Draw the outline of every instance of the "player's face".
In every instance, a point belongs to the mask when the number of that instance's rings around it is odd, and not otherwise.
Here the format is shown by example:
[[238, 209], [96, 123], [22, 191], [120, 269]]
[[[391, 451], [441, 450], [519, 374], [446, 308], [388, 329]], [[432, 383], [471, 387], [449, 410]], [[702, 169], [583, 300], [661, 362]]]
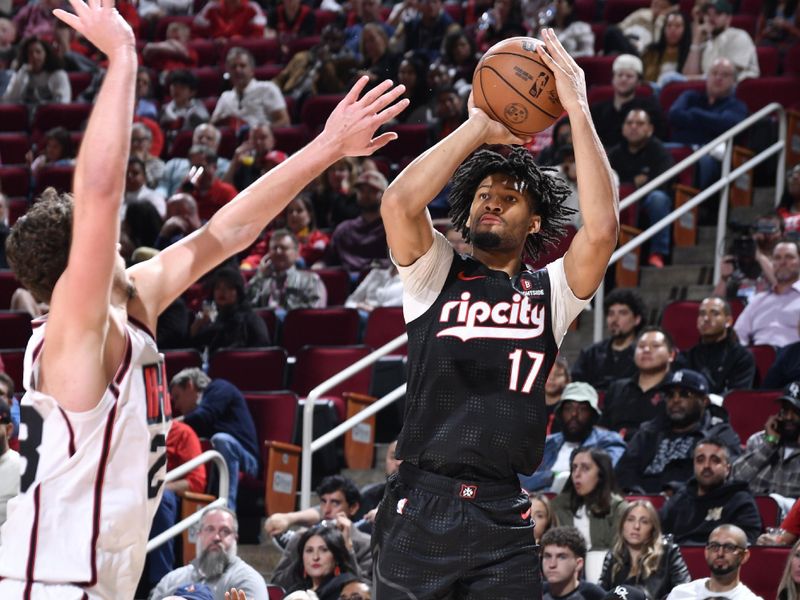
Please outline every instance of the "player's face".
[[312, 580], [316, 579], [320, 579], [333, 573], [335, 566], [335, 558], [323, 539], [317, 535], [309, 537], [303, 549], [303, 560], [304, 568], [307, 574]]
[[672, 360], [672, 354], [669, 349], [668, 343], [664, 334], [658, 331], [651, 331], [643, 334], [639, 339], [636, 346], [634, 354], [634, 361], [638, 369], [643, 372], [657, 371], [666, 368]]
[[340, 490], [335, 491], [327, 494], [323, 494], [320, 499], [320, 508], [323, 520], [334, 519], [340, 513], [344, 513], [349, 516], [355, 513], [359, 506], [351, 507], [345, 497], [344, 492]]
[[200, 545], [201, 551], [218, 551], [227, 552], [236, 542], [235, 524], [231, 515], [224, 511], [212, 511], [204, 517], [198, 537]]
[[537, 499], [533, 499], [531, 502], [531, 516], [534, 521], [534, 539], [539, 541], [549, 525], [548, 513], [544, 503]]
[[549, 545], [544, 547], [542, 555], [542, 566], [545, 578], [551, 585], [566, 583], [572, 581], [583, 566], [583, 560], [575, 555], [570, 548], [562, 546], [553, 545]]
[[571, 477], [573, 485], [578, 496], [584, 497], [592, 492], [597, 487], [600, 477], [599, 468], [588, 452], [582, 452], [575, 455], [572, 461]]
[[716, 338], [723, 334], [732, 323], [732, 317], [726, 314], [724, 302], [720, 299], [712, 298], [707, 298], [701, 302], [698, 315], [697, 327], [701, 336]]
[[606, 324], [611, 337], [616, 338], [620, 337], [625, 338], [633, 334], [636, 328], [641, 321], [641, 317], [635, 315], [629, 306], [624, 304], [612, 304], [609, 308], [606, 317]]
[[498, 173], [487, 176], [478, 186], [473, 199], [468, 224], [473, 245], [484, 250], [511, 250], [522, 247], [528, 234], [538, 232], [541, 225], [541, 217], [533, 213], [528, 196], [518, 182], [504, 174]]
[[653, 525], [648, 512], [644, 507], [638, 506], [629, 512], [623, 524], [622, 534], [626, 544], [634, 549], [640, 549], [643, 544], [647, 543], [652, 535], [653, 529]]
[[712, 444], [701, 444], [695, 448], [694, 457], [694, 473], [700, 487], [707, 490], [718, 487], [726, 480], [730, 472], [730, 466], [725, 449]]

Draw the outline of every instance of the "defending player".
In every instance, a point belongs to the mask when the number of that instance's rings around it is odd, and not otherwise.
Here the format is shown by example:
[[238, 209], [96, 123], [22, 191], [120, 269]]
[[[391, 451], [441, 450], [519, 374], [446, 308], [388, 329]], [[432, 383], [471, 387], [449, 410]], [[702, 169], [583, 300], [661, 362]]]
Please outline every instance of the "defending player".
[[[548, 29], [541, 57], [555, 73], [558, 93], [572, 125], [583, 224], [565, 256], [536, 273], [523, 268], [522, 254], [536, 255], [548, 241], [556, 239], [569, 210], [561, 206], [568, 189], [552, 173], [538, 169], [525, 149], [504, 147], [503, 152], [473, 151], [483, 144], [520, 144], [522, 140], [472, 106], [468, 121], [409, 165], [383, 194], [382, 212], [391, 251], [404, 282], [404, 312], [408, 333], [409, 374], [405, 420], [396, 452], [403, 461], [398, 475], [390, 479], [373, 534], [376, 599], [402, 598], [541, 598], [539, 564], [533, 540], [529, 499], [520, 489], [516, 473], [533, 473], [541, 459], [546, 419], [544, 384], [568, 326], [595, 291], [604, 274], [618, 236], [618, 200], [607, 160], [590, 118], [583, 73]], [[450, 199], [452, 220], [473, 245], [472, 257], [457, 255], [443, 236], [433, 230], [425, 205], [441, 190], [455, 171]]]
[[132, 599], [144, 560], [144, 550], [152, 516], [161, 496], [166, 463], [165, 442], [170, 416], [163, 365], [152, 335], [159, 314], [194, 281], [225, 258], [251, 245], [263, 228], [309, 181], [345, 155], [370, 154], [397, 136], [389, 133], [371, 138], [378, 127], [404, 109], [406, 101], [392, 105], [404, 89], [385, 82], [357, 100], [368, 79], [362, 78], [333, 112], [318, 138], [223, 207], [203, 228], [149, 260], [126, 271], [117, 250], [120, 205], [123, 194], [133, 111], [137, 60], [133, 34], [110, 0], [70, 0], [75, 15], [56, 9], [55, 15], [81, 33], [108, 56], [109, 68], [83, 138], [74, 176], [74, 198], [44, 197], [14, 227], [8, 241], [8, 257], [19, 279], [40, 300], [50, 300], [50, 316], [38, 323], [25, 356], [25, 395], [21, 404], [21, 452], [25, 460], [21, 495], [10, 502], [0, 549], [0, 599], [42, 598], [65, 599]]

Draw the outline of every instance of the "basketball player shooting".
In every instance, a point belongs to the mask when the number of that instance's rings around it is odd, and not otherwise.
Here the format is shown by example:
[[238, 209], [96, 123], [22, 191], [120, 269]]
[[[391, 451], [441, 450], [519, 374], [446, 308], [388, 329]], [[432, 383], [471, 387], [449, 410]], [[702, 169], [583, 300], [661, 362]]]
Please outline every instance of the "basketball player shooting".
[[239, 194], [199, 230], [150, 260], [126, 270], [118, 252], [119, 218], [130, 141], [137, 60], [133, 32], [115, 9], [113, 0], [69, 0], [75, 14], [56, 9], [55, 15], [83, 35], [108, 57], [108, 70], [85, 132], [76, 165], [72, 197], [48, 193], [13, 227], [7, 243], [8, 259], [21, 283], [40, 301], [50, 301], [50, 316], [37, 323], [25, 355], [24, 394], [21, 405], [22, 494], [9, 502], [0, 549], [0, 599], [132, 599], [142, 569], [150, 524], [163, 490], [166, 459], [165, 443], [171, 413], [163, 364], [153, 337], [158, 315], [192, 283], [229, 256], [250, 246], [267, 223], [315, 177], [344, 156], [369, 155], [397, 137], [391, 132], [372, 138], [378, 127], [396, 116], [408, 103], [396, 101], [404, 90], [387, 80], [359, 98], [368, 80], [362, 77], [331, 115], [317, 139]]
[[[529, 498], [520, 489], [517, 473], [532, 473], [541, 461], [545, 432], [544, 384], [568, 326], [594, 293], [605, 272], [618, 235], [618, 200], [608, 161], [590, 119], [583, 72], [558, 42], [552, 30], [546, 30], [538, 52], [556, 77], [558, 94], [572, 125], [582, 224], [564, 257], [535, 272], [524, 268], [523, 257], [534, 258], [547, 243], [558, 239], [569, 211], [562, 204], [569, 191], [553, 172], [538, 168], [525, 148], [504, 146], [501, 151], [475, 150], [484, 144], [520, 144], [524, 142], [470, 103], [469, 118], [457, 130], [411, 163], [391, 184], [382, 198], [382, 213], [391, 252], [404, 282], [404, 316], [407, 324], [409, 369], [405, 418], [396, 453], [403, 460], [398, 475], [390, 477], [373, 532], [374, 582], [377, 600], [451, 598], [541, 598], [540, 569], [533, 537]], [[454, 225], [472, 245], [472, 256], [460, 256], [432, 226], [426, 206], [452, 176], [451, 215]]]

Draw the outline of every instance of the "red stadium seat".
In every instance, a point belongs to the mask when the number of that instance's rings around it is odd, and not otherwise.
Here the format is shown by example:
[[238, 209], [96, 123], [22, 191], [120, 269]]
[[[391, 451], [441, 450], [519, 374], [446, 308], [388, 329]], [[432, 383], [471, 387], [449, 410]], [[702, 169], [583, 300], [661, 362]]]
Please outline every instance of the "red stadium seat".
[[757, 17], [761, 12], [763, 4], [763, 0], [741, 0], [739, 4], [739, 13], [744, 14], [751, 15]]
[[0, 310], [7, 310], [10, 306], [11, 298], [15, 290], [21, 286], [14, 275], [13, 271], [9, 269], [0, 269]]
[[254, 69], [254, 75], [255, 79], [261, 81], [273, 79], [283, 71], [284, 66], [280, 64], [271, 63], [259, 66]]
[[621, 21], [631, 13], [641, 8], [649, 8], [651, 3], [647, 0], [606, 0], [603, 16], [603, 20], [611, 24], [619, 23]]
[[12, 197], [14, 196], [8, 198], [9, 212], [8, 222], [9, 220], [9, 226], [13, 226], [18, 219], [26, 213], [30, 205], [27, 197]]
[[186, 368], [202, 368], [202, 356], [196, 349], [179, 349], [164, 351], [165, 365], [168, 379], [171, 380], [177, 373]]
[[751, 37], [755, 37], [755, 32], [757, 20], [755, 16], [748, 14], [734, 14], [731, 18], [730, 26], [736, 28], [746, 31]]
[[263, 447], [265, 441], [278, 441], [291, 444], [294, 430], [294, 423], [298, 401], [297, 395], [293, 391], [282, 390], [269, 392], [246, 392], [244, 396], [253, 419], [260, 447]]
[[291, 40], [288, 45], [288, 55], [282, 58], [288, 62], [291, 57], [300, 52], [308, 50], [318, 45], [321, 40], [320, 36], [309, 36], [296, 38]]
[[31, 335], [32, 331], [30, 315], [26, 312], [6, 310], [0, 310], [0, 348], [18, 348], [26, 346]]
[[39, 106], [35, 112], [31, 127], [34, 137], [39, 136], [43, 134], [50, 129], [58, 126], [62, 126], [71, 131], [78, 131], [83, 130], [90, 113], [93, 105], [89, 103], [71, 103], [69, 104], [44, 104]]
[[597, 3], [593, 0], [575, 0], [574, 8], [574, 12], [576, 20], [592, 23], [597, 21], [596, 9]]
[[675, 82], [665, 86], [661, 91], [659, 97], [659, 101], [663, 112], [666, 116], [674, 101], [683, 93], [689, 90], [693, 90], [701, 92], [705, 90], [705, 81], [687, 81], [685, 82]]
[[212, 96], [217, 97], [229, 86], [223, 78], [223, 71], [216, 67], [199, 67], [191, 70], [197, 78], [198, 84], [197, 97], [203, 98]]
[[[800, 75], [800, 44], [794, 44], [787, 52], [784, 61], [784, 71], [786, 75], [796, 76]], [[0, 122], [2, 122], [1, 118]]]
[[460, 2], [446, 2], [444, 6], [445, 11], [449, 14], [454, 21], [459, 24], [463, 24], [463, 10]]
[[284, 319], [281, 336], [280, 343], [288, 352], [290, 356], [295, 356], [302, 347], [307, 345], [328, 346], [348, 345], [357, 343], [360, 319], [356, 309], [342, 308], [306, 309], [297, 309], [289, 311]]
[[387, 157], [392, 161], [399, 162], [405, 158], [415, 158], [421, 154], [431, 146], [431, 132], [430, 127], [426, 124], [398, 124], [389, 126], [388, 130], [396, 132], [399, 138], [381, 149], [381, 155]]
[[155, 40], [162, 41], [166, 39], [166, 32], [170, 23], [175, 22], [183, 22], [191, 28], [193, 23], [194, 16], [177, 15], [175, 16], [164, 16], [159, 18], [156, 24]]
[[565, 228], [565, 234], [561, 237], [556, 246], [552, 247], [546, 248], [542, 255], [538, 257], [536, 261], [531, 266], [536, 269], [543, 268], [549, 263], [554, 261], [563, 256], [567, 251], [577, 231], [574, 226], [568, 224]]
[[762, 522], [762, 531], [766, 531], [770, 527], [774, 527], [780, 524], [781, 509], [776, 500], [768, 495], [756, 495], [754, 498], [760, 514]]
[[757, 372], [756, 379], [753, 386], [758, 386], [765, 378], [776, 357], [776, 348], [770, 345], [756, 345], [754, 346], [748, 346], [748, 350], [752, 353], [755, 360]]
[[612, 79], [612, 66], [616, 56], [585, 56], [576, 58], [578, 65], [584, 70], [587, 86], [598, 85], [609, 85]]
[[188, 45], [190, 50], [194, 50], [198, 58], [197, 67], [216, 67], [225, 56], [220, 52], [220, 48], [213, 40], [203, 39], [195, 39], [189, 41]]
[[[597, 85], [588, 90], [588, 100], [590, 105], [600, 102], [613, 99], [614, 94], [614, 90], [612, 85], [608, 84], [609, 85]], [[652, 97], [653, 93], [652, 87], [648, 85], [641, 85], [636, 87], [635, 94], [636, 97]]]
[[309, 140], [309, 135], [307, 127], [303, 124], [290, 126], [273, 128], [273, 134], [275, 138], [275, 148], [289, 154], [295, 153], [307, 144]]
[[320, 130], [333, 110], [344, 97], [344, 95], [318, 95], [309, 98], [304, 102], [301, 111], [301, 122], [306, 124], [313, 136], [318, 130]]
[[699, 334], [697, 328], [697, 322], [699, 307], [699, 301], [675, 301], [667, 305], [664, 310], [661, 320], [661, 326], [670, 333], [678, 350], [687, 350], [699, 342]]
[[[762, 77], [755, 79], [746, 79], [737, 85], [736, 96], [745, 103], [751, 113], [756, 112], [768, 104], [775, 102], [782, 104], [785, 108], [789, 108], [797, 104], [800, 99], [800, 79], [793, 77]], [[764, 92], [769, 89], [769, 93]]]
[[220, 56], [221, 60], [224, 61], [229, 50], [235, 47], [240, 47], [249, 51], [253, 55], [255, 62], [255, 66], [280, 62], [281, 56], [280, 44], [277, 38], [240, 38], [229, 41]]
[[260, 391], [284, 389], [285, 371], [287, 359], [287, 353], [283, 348], [275, 347], [267, 348], [235, 348], [218, 350], [212, 354], [209, 360], [209, 374], [213, 379], [220, 378], [228, 380], [242, 391]]
[[335, 22], [339, 14], [339, 13], [330, 10], [318, 9], [315, 12], [315, 34], [320, 35], [324, 27], [329, 24]]
[[[673, 147], [669, 149], [669, 151], [676, 165], [692, 153], [691, 147]], [[691, 186], [693, 185], [694, 177], [694, 165], [691, 165], [686, 168], [678, 175], [677, 182], [684, 185]]]
[[705, 559], [705, 548], [702, 546], [681, 546], [680, 550], [688, 569], [692, 579], [697, 579], [710, 576], [709, 569]]
[[0, 133], [0, 163], [5, 165], [22, 164], [26, 164], [26, 154], [31, 148], [31, 143], [28, 137], [27, 133], [21, 132], [15, 133]]
[[9, 196], [28, 197], [30, 192], [30, 175], [29, 171], [26, 167], [16, 166], [0, 166], [0, 186], [3, 192]]
[[327, 305], [331, 307], [336, 306], [343, 306], [350, 293], [351, 284], [349, 274], [344, 269], [335, 267], [321, 269], [314, 271], [321, 279], [326, 287], [327, 295]]
[[[364, 343], [373, 348], [378, 348], [393, 340], [399, 336], [406, 332], [406, 330], [402, 307], [376, 307], [368, 316], [364, 338]], [[407, 354], [407, 345], [404, 345], [392, 352], [399, 356]]]
[[179, 157], [184, 158], [188, 156], [188, 152], [191, 146], [193, 135], [193, 131], [189, 130], [184, 130], [178, 132], [169, 147], [167, 158], [174, 158]]
[[73, 101], [76, 101], [80, 94], [88, 87], [92, 80], [92, 73], [84, 71], [67, 72], [70, 83]]
[[742, 444], [746, 443], [747, 439], [753, 434], [762, 431], [769, 416], [776, 414], [779, 409], [775, 401], [783, 393], [779, 390], [770, 391], [754, 390], [732, 390], [724, 397], [723, 406], [729, 414], [729, 423], [739, 436]]
[[23, 390], [24, 360], [24, 349], [15, 349], [13, 350], [0, 350], [0, 355], [6, 374], [10, 376], [14, 382], [16, 390]]
[[665, 503], [667, 499], [665, 496], [658, 494], [644, 494], [640, 495], [628, 495], [624, 497], [627, 502], [632, 502], [636, 500], [649, 500], [656, 510], [659, 510]]
[[0, 104], [0, 131], [7, 132], [28, 131], [29, 119], [27, 106], [23, 104]]
[[759, 46], [757, 49], [758, 62], [761, 76], [776, 76], [778, 71], [779, 59], [779, 53], [777, 48], [766, 46]]
[[46, 165], [38, 172], [33, 191], [34, 195], [38, 195], [48, 187], [53, 187], [59, 192], [70, 192], [72, 189], [72, 183], [74, 172], [74, 166], [48, 166]]
[[604, 48], [604, 38], [606, 30], [609, 25], [605, 22], [590, 22], [591, 27], [594, 37], [594, 50], [597, 55], [601, 54]]
[[790, 548], [786, 547], [752, 546], [750, 550], [750, 560], [742, 566], [741, 579], [751, 590], [755, 595], [766, 599], [776, 598], [778, 586], [785, 566], [790, 554]]
[[278, 324], [274, 309], [270, 308], [254, 308], [253, 310], [264, 322], [268, 330], [271, 340], [277, 339]]

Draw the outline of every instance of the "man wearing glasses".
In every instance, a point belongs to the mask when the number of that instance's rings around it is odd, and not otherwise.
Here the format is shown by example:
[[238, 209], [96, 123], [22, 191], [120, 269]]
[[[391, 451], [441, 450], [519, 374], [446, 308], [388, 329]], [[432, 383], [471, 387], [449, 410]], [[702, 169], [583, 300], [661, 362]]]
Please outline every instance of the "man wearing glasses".
[[717, 598], [741, 600], [762, 600], [740, 581], [740, 571], [742, 566], [750, 557], [745, 532], [735, 525], [726, 524], [719, 526], [712, 531], [705, 547], [705, 558], [710, 571], [710, 577], [698, 579], [675, 587], [666, 600], [680, 600]]

